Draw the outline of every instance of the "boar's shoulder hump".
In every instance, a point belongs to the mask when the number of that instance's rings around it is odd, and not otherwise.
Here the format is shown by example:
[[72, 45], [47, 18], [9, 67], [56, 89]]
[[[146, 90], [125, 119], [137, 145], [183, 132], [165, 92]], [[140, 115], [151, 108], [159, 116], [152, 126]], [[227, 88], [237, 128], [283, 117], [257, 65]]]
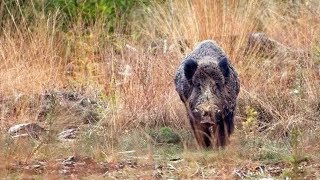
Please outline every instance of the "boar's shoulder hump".
[[210, 40], [207, 40], [200, 42], [195, 48], [186, 58], [187, 59], [192, 58], [198, 60], [206, 56], [216, 57], [218, 58], [222, 56], [226, 56], [224, 51], [223, 50], [215, 41]]

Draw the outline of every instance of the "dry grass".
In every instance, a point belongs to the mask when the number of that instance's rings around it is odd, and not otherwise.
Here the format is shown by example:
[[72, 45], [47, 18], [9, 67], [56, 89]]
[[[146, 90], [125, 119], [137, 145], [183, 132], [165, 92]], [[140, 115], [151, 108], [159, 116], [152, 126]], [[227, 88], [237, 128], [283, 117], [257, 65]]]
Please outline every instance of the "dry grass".
[[[117, 154], [124, 141], [137, 141], [135, 149], [143, 148], [140, 153], [154, 155], [158, 146], [153, 147], [153, 142], [146, 131], [168, 126], [180, 132], [189, 130], [184, 108], [174, 90], [173, 80], [177, 66], [185, 54], [189, 52], [196, 43], [204, 39], [214, 39], [224, 48], [239, 74], [241, 82], [241, 89], [237, 119], [237, 129], [231, 145], [227, 147], [226, 156], [214, 152], [211, 156], [187, 153], [195, 148], [188, 133], [181, 135], [184, 142], [186, 164], [177, 166], [178, 170], [173, 174], [183, 178], [198, 177], [218, 177], [226, 178], [236, 166], [244, 166], [245, 160], [255, 163], [268, 159], [271, 151], [271, 157], [278, 156], [283, 160], [283, 151], [287, 152], [297, 148], [310, 158], [310, 163], [317, 162], [320, 158], [317, 154], [320, 148], [317, 144], [319, 135], [320, 103], [320, 56], [320, 24], [319, 4], [312, 1], [294, 7], [280, 2], [251, 0], [220, 2], [216, 1], [184, 0], [180, 1], [172, 0], [162, 4], [154, 3], [142, 12], [143, 17], [133, 18], [132, 25], [134, 35], [110, 34], [106, 33], [101, 22], [88, 26], [81, 21], [73, 24], [67, 31], [60, 31], [59, 12], [38, 19], [30, 25], [26, 23], [15, 24], [14, 18], [2, 27], [0, 38], [0, 108], [1, 132], [4, 133], [11, 124], [37, 121], [42, 95], [47, 91], [76, 91], [105, 103], [107, 107], [99, 110], [101, 120], [95, 128], [90, 129], [91, 135], [85, 135], [69, 149], [57, 148], [57, 152], [49, 152], [51, 146], [59, 146], [54, 143], [43, 145], [34, 153], [36, 146], [31, 142], [24, 143], [12, 142], [12, 149], [1, 149], [0, 154], [1, 159], [6, 158], [8, 163], [27, 158], [20, 155], [27, 151], [34, 158], [60, 159], [62, 154], [83, 154], [99, 159], [110, 160], [110, 156], [120, 159]], [[244, 56], [248, 35], [258, 31], [263, 31], [271, 37], [293, 49], [298, 49], [308, 52], [309, 56], [293, 57], [277, 57], [269, 58], [254, 56]], [[289, 140], [292, 135], [292, 128], [300, 131], [299, 143], [291, 147]], [[221, 165], [222, 169], [218, 174], [210, 176], [212, 165]], [[72, 119], [73, 114], [54, 117], [56, 122]], [[128, 132], [142, 132], [130, 139]], [[248, 108], [257, 113], [257, 116], [248, 113]], [[247, 121], [251, 118], [256, 124], [251, 126]], [[186, 52], [180, 51], [181, 41]], [[277, 148], [282, 142], [288, 147]], [[4, 142], [8, 138], [3, 136], [0, 141]], [[157, 43], [156, 47], [150, 48], [152, 43]], [[188, 172], [183, 172], [183, 168], [189, 168]], [[273, 147], [280, 153], [272, 152]], [[91, 140], [99, 142], [90, 144]], [[249, 126], [244, 129], [245, 123]]]

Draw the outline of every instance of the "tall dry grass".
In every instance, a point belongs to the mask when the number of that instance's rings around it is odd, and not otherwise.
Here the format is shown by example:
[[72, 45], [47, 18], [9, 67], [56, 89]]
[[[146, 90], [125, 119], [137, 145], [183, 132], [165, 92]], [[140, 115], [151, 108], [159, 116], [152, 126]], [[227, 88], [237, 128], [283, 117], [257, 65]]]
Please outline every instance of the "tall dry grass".
[[[118, 151], [134, 149], [144, 155], [146, 147], [152, 153], [159, 151], [150, 145], [153, 140], [147, 134], [148, 130], [168, 126], [180, 132], [190, 132], [185, 110], [176, 93], [173, 81], [176, 69], [183, 57], [190, 52], [196, 43], [205, 39], [214, 39], [223, 47], [239, 75], [241, 83], [241, 91], [238, 101], [238, 108], [236, 120], [236, 131], [226, 151], [221, 154], [202, 155], [189, 153], [183, 155], [186, 162], [181, 170], [187, 179], [200, 169], [198, 163], [204, 166], [224, 167], [223, 175], [228, 178], [235, 167], [258, 161], [281, 161], [291, 155], [297, 165], [301, 154], [307, 154], [311, 164], [320, 160], [319, 154], [320, 84], [319, 68], [320, 6], [316, 1], [298, 5], [273, 1], [244, 0], [232, 1], [173, 0], [164, 3], [153, 2], [151, 6], [136, 11], [130, 19], [132, 34], [122, 34], [116, 30], [114, 34], [109, 34], [105, 29], [104, 22], [98, 18], [95, 24], [87, 24], [80, 19], [72, 24], [66, 29], [62, 29], [60, 11], [50, 15], [34, 14], [34, 21], [21, 21], [14, 16], [6, 22], [2, 22], [0, 39], [0, 129], [2, 134], [0, 141], [4, 144], [0, 150], [0, 159], [6, 163], [3, 168], [13, 162], [40, 158], [52, 160], [74, 154], [86, 155], [98, 159], [108, 160], [119, 157]], [[43, 102], [43, 94], [52, 91], [75, 91], [105, 104], [98, 109], [100, 121], [81, 135], [77, 141], [70, 146], [49, 141], [38, 144], [32, 141], [12, 141], [5, 136], [7, 129], [13, 124], [36, 121]], [[245, 55], [249, 34], [261, 31], [290, 48], [305, 52], [299, 56], [289, 56], [261, 57], [255, 54]], [[57, 130], [63, 129], [65, 124], [80, 117], [58, 107], [48, 119], [53, 119]], [[181, 134], [185, 149], [194, 147], [190, 139], [190, 134]], [[292, 140], [297, 130], [299, 137]]]
[[[3, 32], [0, 36], [0, 80], [1, 122], [3, 131], [13, 124], [25, 121], [36, 121], [38, 111], [31, 108], [38, 108], [40, 97], [46, 91], [54, 90], [63, 91], [77, 91], [88, 96], [100, 99], [108, 104], [107, 110], [101, 112], [101, 124], [110, 127], [109, 131], [116, 134], [128, 129], [142, 128], [167, 125], [176, 128], [189, 128], [183, 107], [174, 89], [173, 81], [176, 68], [186, 53], [190, 52], [196, 43], [205, 39], [214, 39], [223, 47], [240, 76], [241, 86], [237, 118], [237, 130], [242, 131], [242, 124], [251, 116], [246, 111], [247, 106], [258, 112], [257, 123], [266, 123], [267, 130], [253, 136], [281, 137], [293, 127], [297, 126], [305, 132], [308, 143], [315, 140], [309, 135], [319, 135], [320, 80], [319, 75], [319, 19], [319, 5], [307, 4], [292, 6], [274, 1], [261, 1], [253, 0], [231, 1], [171, 0], [162, 4], [156, 3], [140, 12], [143, 16], [132, 16], [133, 35], [108, 34], [99, 20], [94, 24], [89, 26], [80, 20], [72, 25], [67, 31], [61, 31], [59, 21], [59, 11], [51, 15], [41, 15], [31, 24], [26, 23], [16, 24], [14, 17], [1, 27]], [[243, 55], [247, 44], [248, 35], [257, 31], [261, 31], [292, 48], [308, 51], [310, 55], [297, 58], [288, 57], [272, 58], [265, 58]], [[154, 53], [150, 48], [152, 43], [159, 42]], [[182, 43], [186, 52], [180, 52]]]
[[[273, 1], [219, 1], [168, 1], [165, 6], [156, 4], [151, 9], [147, 21], [140, 25], [142, 32], [152, 39], [159, 36], [174, 44], [182, 40], [189, 43], [187, 53], [191, 50], [197, 42], [206, 39], [214, 39], [223, 47], [240, 75], [242, 89], [239, 100], [239, 111], [238, 115], [240, 119], [246, 119], [245, 106], [251, 106], [258, 110], [260, 121], [275, 123], [270, 127], [270, 134], [280, 134], [289, 130], [292, 124], [309, 125], [317, 129], [318, 120], [317, 110], [319, 99], [319, 62], [317, 54], [319, 31], [319, 7], [316, 2], [310, 1], [304, 4], [298, 4]], [[304, 51], [306, 53], [298, 57], [287, 56], [285, 57], [269, 58], [245, 56], [244, 51], [247, 45], [248, 36], [252, 33], [261, 31], [292, 49]], [[174, 63], [179, 64], [179, 59]]]

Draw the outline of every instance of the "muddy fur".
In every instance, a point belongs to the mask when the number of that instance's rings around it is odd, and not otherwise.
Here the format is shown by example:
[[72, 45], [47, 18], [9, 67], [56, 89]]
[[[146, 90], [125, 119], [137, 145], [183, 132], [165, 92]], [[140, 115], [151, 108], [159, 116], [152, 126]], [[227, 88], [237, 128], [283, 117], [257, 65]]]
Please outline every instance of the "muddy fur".
[[175, 81], [176, 89], [187, 110], [190, 123], [192, 129], [199, 146], [203, 148], [215, 146], [222, 147], [228, 143], [229, 137], [232, 133], [234, 129], [234, 118], [236, 106], [236, 100], [240, 89], [238, 77], [237, 73], [231, 65], [226, 55], [222, 49], [215, 41], [207, 40], [202, 42], [187, 56], [183, 60], [176, 73]]

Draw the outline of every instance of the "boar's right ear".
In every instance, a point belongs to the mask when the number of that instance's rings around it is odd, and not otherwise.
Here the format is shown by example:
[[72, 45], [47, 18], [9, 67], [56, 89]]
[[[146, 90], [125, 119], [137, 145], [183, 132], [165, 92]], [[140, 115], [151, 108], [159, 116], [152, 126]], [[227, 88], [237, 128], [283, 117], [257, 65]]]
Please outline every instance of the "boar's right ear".
[[196, 61], [192, 59], [188, 59], [185, 63], [184, 68], [184, 73], [188, 81], [191, 81], [194, 74], [196, 70], [198, 65]]

